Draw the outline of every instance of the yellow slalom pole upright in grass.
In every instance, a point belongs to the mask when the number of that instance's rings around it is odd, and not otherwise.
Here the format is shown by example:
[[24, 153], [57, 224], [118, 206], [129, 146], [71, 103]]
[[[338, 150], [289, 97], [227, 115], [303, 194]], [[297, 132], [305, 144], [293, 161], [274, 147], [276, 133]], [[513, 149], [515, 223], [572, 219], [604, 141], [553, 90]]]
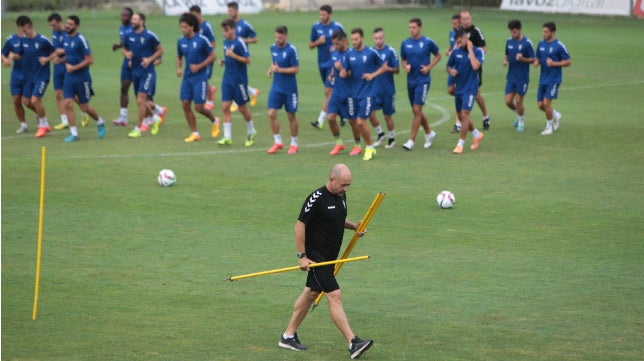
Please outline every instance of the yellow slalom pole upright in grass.
[[[355, 246], [360, 237], [358, 236], [357, 232], [361, 232], [365, 230], [368, 224], [378, 208], [384, 197], [387, 194], [383, 192], [379, 192], [376, 196], [373, 201], [359, 225], [351, 240], [345, 249], [345, 250], [340, 259], [346, 259]], [[324, 294], [323, 290], [318, 296], [313, 305], [313, 309], [317, 306], [321, 300]], [[334, 275], [338, 275], [337, 274], [342, 266], [342, 263], [335, 264]]]
[[41, 180], [40, 185], [40, 194], [39, 217], [38, 234], [37, 257], [36, 271], [35, 284], [35, 292], [32, 319], [36, 320], [37, 315], [38, 297], [39, 291], [40, 269], [41, 264], [42, 244], [43, 219], [44, 203], [44, 195], [45, 175], [46, 153], [46, 148], [44, 145], [42, 148]]

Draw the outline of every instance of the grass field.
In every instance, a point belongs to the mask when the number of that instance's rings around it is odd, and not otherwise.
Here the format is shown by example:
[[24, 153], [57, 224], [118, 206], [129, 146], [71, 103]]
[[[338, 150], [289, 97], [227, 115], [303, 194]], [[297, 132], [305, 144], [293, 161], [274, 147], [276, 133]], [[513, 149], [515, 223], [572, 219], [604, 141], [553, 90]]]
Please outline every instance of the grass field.
[[[305, 321], [298, 333], [310, 350], [298, 354], [276, 347], [304, 281], [304, 274], [293, 272], [230, 283], [223, 280], [232, 275], [296, 265], [293, 226], [306, 194], [324, 183], [332, 163], [346, 162], [353, 170], [353, 184], [348, 194], [350, 219], [360, 219], [379, 190], [388, 193], [352, 255], [372, 255], [372, 260], [345, 265], [339, 275], [346, 310], [356, 334], [377, 341], [364, 360], [641, 360], [644, 356], [644, 181], [644, 130], [641, 101], [644, 97], [642, 22], [634, 19], [516, 13], [476, 8], [473, 21], [484, 30], [488, 43], [483, 90], [493, 122], [479, 150], [454, 157], [455, 135], [451, 134], [453, 99], [445, 93], [445, 59], [436, 67], [426, 110], [439, 136], [430, 150], [380, 149], [375, 160], [366, 162], [346, 154], [331, 158], [332, 138], [328, 129], [316, 130], [307, 124], [316, 118], [323, 98], [313, 52], [306, 45], [316, 13], [266, 13], [246, 16], [259, 33], [261, 43], [251, 46], [250, 84], [263, 90], [259, 104], [252, 109], [259, 134], [255, 147], [243, 147], [244, 127], [239, 114], [234, 115], [233, 146], [220, 149], [211, 138], [189, 145], [182, 141], [189, 133], [180, 108], [174, 58], [179, 29], [176, 18], [148, 17], [147, 26], [158, 34], [166, 51], [159, 73], [156, 100], [170, 108], [160, 135], [130, 140], [125, 129], [109, 125], [106, 139], [97, 140], [95, 127], [80, 128], [81, 142], [63, 144], [67, 131], [55, 131], [43, 139], [34, 139], [35, 120], [29, 113], [30, 134], [15, 136], [17, 125], [8, 93], [9, 68], [2, 69], [2, 360], [339, 360], [348, 358], [343, 338], [330, 320], [325, 300]], [[521, 17], [526, 35], [538, 43], [543, 21], [554, 20], [573, 59], [554, 107], [564, 114], [560, 131], [549, 137], [539, 136], [545, 121], [535, 104], [536, 70], [526, 101], [526, 132], [518, 135], [512, 126], [514, 116], [503, 104], [505, 69], [501, 66], [509, 18]], [[270, 82], [265, 76], [274, 26], [286, 23], [300, 55], [300, 154], [264, 154], [272, 143], [265, 106]], [[119, 54], [110, 51], [117, 38], [118, 12], [81, 12], [81, 28], [95, 55], [93, 105], [108, 122], [118, 115]], [[333, 17], [347, 28], [362, 26], [368, 35], [375, 26], [384, 26], [388, 42], [397, 48], [407, 35], [407, 19], [420, 14], [425, 32], [445, 50], [452, 9], [413, 10], [337, 11]], [[41, 284], [37, 321], [32, 320], [36, 256], [41, 148], [48, 149]], [[411, 120], [403, 75], [397, 76], [397, 144], [408, 136]], [[458, 197], [454, 210], [438, 210], [433, 199], [442, 189], [449, 189]], [[177, 186], [168, 189], [157, 186], [156, 173], [170, 167], [179, 176]], [[58, 122], [51, 87], [45, 98], [51, 124]], [[38, 31], [49, 34], [45, 13], [32, 14]], [[3, 39], [13, 31], [14, 13], [1, 23]], [[283, 136], [288, 139], [284, 115], [280, 114]], [[207, 134], [207, 122], [199, 117], [200, 130]], [[480, 127], [480, 111], [473, 110], [474, 119]], [[343, 138], [350, 144], [349, 130], [343, 127]], [[136, 105], [130, 98], [130, 121]], [[216, 26], [222, 16], [208, 18]]]

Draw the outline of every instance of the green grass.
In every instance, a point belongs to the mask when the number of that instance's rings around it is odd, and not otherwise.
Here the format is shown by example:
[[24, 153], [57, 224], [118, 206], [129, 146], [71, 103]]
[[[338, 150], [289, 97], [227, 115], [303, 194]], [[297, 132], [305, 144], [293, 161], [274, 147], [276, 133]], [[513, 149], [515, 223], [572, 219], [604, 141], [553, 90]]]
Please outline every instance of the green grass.
[[[371, 254], [372, 260], [345, 265], [339, 275], [347, 314], [356, 333], [377, 340], [365, 360], [641, 360], [644, 353], [644, 248], [642, 241], [644, 150], [641, 100], [644, 95], [644, 44], [639, 37], [642, 23], [634, 19], [516, 13], [476, 9], [473, 21], [484, 30], [489, 44], [483, 90], [494, 123], [478, 151], [452, 156], [457, 136], [450, 134], [453, 99], [445, 93], [445, 58], [434, 71], [427, 112], [439, 135], [431, 150], [379, 150], [376, 160], [365, 162], [345, 154], [334, 158], [327, 155], [333, 144], [328, 129], [316, 131], [307, 123], [316, 118], [323, 97], [313, 51], [308, 51], [307, 38], [316, 13], [269, 13], [245, 16], [259, 32], [260, 43], [252, 46], [251, 84], [262, 89], [262, 100], [253, 110], [259, 137], [254, 148], [243, 148], [244, 127], [239, 114], [234, 115], [233, 146], [222, 150], [209, 138], [193, 145], [182, 142], [188, 131], [178, 102], [178, 80], [174, 73], [175, 44], [179, 34], [177, 18], [149, 17], [147, 26], [158, 34], [167, 52], [159, 72], [156, 100], [169, 106], [169, 116], [159, 135], [128, 140], [126, 129], [108, 125], [107, 139], [97, 140], [94, 126], [80, 129], [82, 142], [64, 145], [62, 130], [40, 140], [14, 134], [17, 125], [8, 93], [9, 68], [2, 69], [2, 360], [346, 360], [345, 342], [327, 315], [326, 301], [306, 319], [298, 333], [310, 351], [299, 353], [278, 349], [277, 342], [290, 316], [292, 303], [303, 288], [304, 274], [293, 272], [230, 283], [223, 280], [229, 276], [296, 264], [292, 227], [307, 193], [323, 184], [332, 163], [347, 162], [355, 175], [348, 195], [350, 219], [360, 219], [379, 190], [388, 193], [353, 255]], [[560, 130], [551, 137], [539, 136], [545, 121], [535, 104], [536, 71], [528, 94], [526, 132], [518, 135], [511, 126], [514, 116], [503, 104], [504, 69], [501, 65], [508, 20], [518, 16], [523, 21], [525, 34], [538, 43], [542, 22], [554, 20], [573, 60], [554, 106], [564, 114]], [[300, 153], [295, 156], [264, 154], [272, 142], [265, 110], [269, 81], [265, 76], [274, 26], [285, 22], [300, 53]], [[93, 105], [108, 122], [118, 115], [119, 55], [109, 50], [117, 37], [118, 13], [81, 13], [82, 29], [95, 55]], [[383, 26], [396, 49], [407, 34], [407, 20], [420, 12], [416, 10], [338, 11], [333, 16], [347, 28]], [[36, 255], [41, 147], [48, 147], [42, 261], [38, 319], [32, 320]], [[452, 9], [422, 11], [425, 32], [445, 50]], [[400, 145], [409, 133], [410, 118], [403, 75], [397, 76], [397, 139]], [[436, 193], [449, 188], [458, 197], [454, 210], [439, 210], [434, 203]], [[176, 187], [165, 189], [156, 185], [156, 173], [170, 167], [179, 176]], [[51, 123], [57, 122], [51, 87], [45, 99]], [[49, 33], [44, 13], [32, 14], [38, 31]], [[3, 38], [13, 31], [14, 13], [2, 25]], [[199, 117], [199, 127], [206, 134], [207, 122]], [[350, 143], [349, 130], [343, 128], [343, 137]], [[36, 125], [30, 113], [28, 120], [32, 131]], [[282, 135], [288, 138], [282, 113]], [[216, 26], [222, 16], [208, 18]], [[136, 107], [131, 97], [131, 121]], [[478, 126], [481, 112], [473, 110]], [[214, 70], [219, 83], [221, 69]]]

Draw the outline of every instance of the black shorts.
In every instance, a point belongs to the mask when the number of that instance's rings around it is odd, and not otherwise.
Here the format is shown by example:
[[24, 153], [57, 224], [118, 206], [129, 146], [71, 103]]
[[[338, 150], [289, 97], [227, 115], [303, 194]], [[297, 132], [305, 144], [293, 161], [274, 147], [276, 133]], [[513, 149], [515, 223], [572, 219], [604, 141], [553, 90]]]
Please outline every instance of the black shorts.
[[308, 274], [306, 283], [306, 287], [308, 287], [313, 291], [319, 292], [323, 291], [327, 293], [334, 291], [340, 288], [334, 275], [334, 265], [311, 268]]

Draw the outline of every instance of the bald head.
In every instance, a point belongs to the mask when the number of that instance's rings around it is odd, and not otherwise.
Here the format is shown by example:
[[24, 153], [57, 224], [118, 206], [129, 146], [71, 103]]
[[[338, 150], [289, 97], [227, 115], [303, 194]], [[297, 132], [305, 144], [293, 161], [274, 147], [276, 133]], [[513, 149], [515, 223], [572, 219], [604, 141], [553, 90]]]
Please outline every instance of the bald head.
[[342, 173], [347, 172], [348, 172], [350, 176], [350, 171], [348, 167], [344, 164], [335, 164], [331, 169], [329, 177], [332, 178], [336, 178], [340, 177]]
[[344, 164], [337, 164], [332, 167], [329, 175], [329, 179], [327, 185], [327, 189], [334, 194], [339, 195], [345, 194], [351, 184], [352, 177], [350, 169]]

